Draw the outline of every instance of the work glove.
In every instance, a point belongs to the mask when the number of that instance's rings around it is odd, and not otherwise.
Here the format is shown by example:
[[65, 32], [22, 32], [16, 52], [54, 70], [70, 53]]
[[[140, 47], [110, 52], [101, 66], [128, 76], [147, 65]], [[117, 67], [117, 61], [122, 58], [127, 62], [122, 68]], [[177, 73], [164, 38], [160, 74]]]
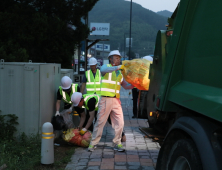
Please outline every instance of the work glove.
[[125, 65], [121, 65], [117, 66], [118, 70], [123, 70], [124, 66]]
[[79, 133], [80, 135], [84, 135], [87, 131], [86, 127], [85, 129], [84, 127]]
[[68, 110], [67, 108], [67, 113], [69, 113], [69, 115], [72, 111], [72, 105]]
[[56, 115], [60, 116], [59, 110], [58, 112], [57, 110], [55, 116], [58, 116]]

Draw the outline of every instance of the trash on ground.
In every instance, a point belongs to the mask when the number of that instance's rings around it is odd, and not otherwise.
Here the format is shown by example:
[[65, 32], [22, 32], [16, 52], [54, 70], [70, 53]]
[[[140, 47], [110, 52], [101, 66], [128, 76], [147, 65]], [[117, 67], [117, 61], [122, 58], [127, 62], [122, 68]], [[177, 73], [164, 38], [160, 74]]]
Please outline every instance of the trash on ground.
[[68, 129], [65, 133], [64, 131], [63, 138], [66, 142], [68, 142], [78, 146], [84, 147], [88, 147], [90, 143], [92, 136], [91, 132], [89, 131], [86, 132], [83, 136], [79, 134], [79, 130], [78, 129], [70, 128], [72, 129]]

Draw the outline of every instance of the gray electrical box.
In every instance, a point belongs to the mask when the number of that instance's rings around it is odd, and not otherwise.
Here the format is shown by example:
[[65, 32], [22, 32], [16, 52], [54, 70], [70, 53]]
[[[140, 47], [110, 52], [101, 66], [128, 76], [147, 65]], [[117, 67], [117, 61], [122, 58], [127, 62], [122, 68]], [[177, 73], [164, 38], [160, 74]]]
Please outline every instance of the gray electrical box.
[[73, 83], [73, 69], [61, 69], [61, 78], [65, 76], [67, 76], [71, 78]]
[[55, 113], [56, 93], [60, 84], [61, 72], [61, 64], [41, 63], [36, 63], [28, 62], [30, 63], [12, 62], [4, 62], [4, 60], [1, 60], [0, 65], [0, 115], [15, 114], [18, 118], [19, 125], [17, 127], [18, 132], [24, 132], [27, 134], [32, 134], [41, 133], [41, 129], [42, 125], [46, 122], [51, 122], [51, 118]]

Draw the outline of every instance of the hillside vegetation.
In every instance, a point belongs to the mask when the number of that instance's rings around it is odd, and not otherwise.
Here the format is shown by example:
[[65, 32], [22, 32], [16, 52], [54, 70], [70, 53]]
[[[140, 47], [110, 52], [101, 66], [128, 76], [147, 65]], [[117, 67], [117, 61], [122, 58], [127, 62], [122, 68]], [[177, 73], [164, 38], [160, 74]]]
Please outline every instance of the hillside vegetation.
[[162, 10], [164, 11], [159, 11], [156, 13], [165, 17], [171, 17], [172, 14], [173, 13], [167, 10]]
[[[101, 0], [96, 3], [93, 9], [89, 13], [89, 22], [104, 23], [110, 23], [110, 36], [105, 37], [97, 36], [89, 36], [89, 39], [105, 38], [111, 40], [103, 43], [111, 45], [111, 50], [118, 49], [123, 52], [124, 42], [124, 33], [126, 38], [129, 37], [130, 19], [130, 2], [122, 0]], [[165, 26], [167, 23], [167, 18], [159, 15], [152, 11], [144, 8], [140, 5], [132, 2], [132, 21], [131, 25], [132, 25], [131, 29], [133, 41], [133, 45], [132, 50], [135, 52], [140, 54], [140, 56], [149, 55], [147, 54], [153, 53], [154, 48], [154, 44], [156, 37], [157, 31], [166, 28]], [[128, 50], [126, 47], [125, 51], [127, 52]]]

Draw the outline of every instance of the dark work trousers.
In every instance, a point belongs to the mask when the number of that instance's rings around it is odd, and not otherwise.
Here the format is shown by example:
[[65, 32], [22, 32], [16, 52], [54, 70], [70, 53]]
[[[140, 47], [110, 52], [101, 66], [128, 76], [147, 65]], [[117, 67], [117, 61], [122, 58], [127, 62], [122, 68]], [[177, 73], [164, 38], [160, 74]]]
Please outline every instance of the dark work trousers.
[[132, 90], [133, 104], [133, 112], [134, 116], [137, 116], [137, 105], [139, 92], [137, 88], [133, 88]]
[[[87, 110], [85, 122], [84, 122], [83, 126], [84, 128], [87, 124], [90, 117], [89, 112], [88, 110]], [[94, 128], [93, 121], [91, 125], [88, 129], [89, 131], [93, 132], [93, 126]], [[96, 121], [97, 120], [96, 116], [97, 118], [97, 111], [95, 111], [95, 116], [94, 120]]]

